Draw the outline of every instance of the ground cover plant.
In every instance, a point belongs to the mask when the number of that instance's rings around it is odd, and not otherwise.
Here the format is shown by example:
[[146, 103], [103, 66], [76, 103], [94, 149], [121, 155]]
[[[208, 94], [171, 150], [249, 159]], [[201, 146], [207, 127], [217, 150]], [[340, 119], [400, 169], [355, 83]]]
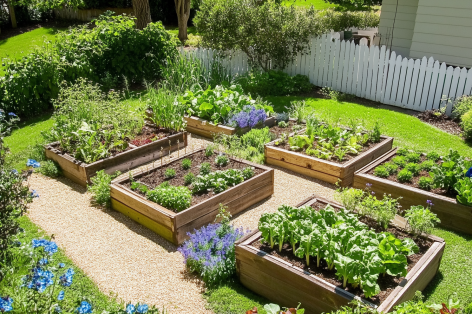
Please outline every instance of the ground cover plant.
[[288, 137], [286, 141], [278, 141], [275, 145], [288, 150], [300, 152], [307, 155], [327, 160], [333, 160], [339, 162], [343, 162], [350, 159], [373, 146], [381, 141], [380, 127], [377, 123], [372, 130], [366, 132], [361, 126], [356, 126], [351, 129], [345, 129], [340, 126], [321, 123], [316, 117], [312, 116], [306, 120], [306, 131], [302, 134], [298, 134]]
[[440, 158], [438, 153], [434, 152], [425, 155], [405, 149], [401, 149], [397, 151], [397, 155], [384, 163], [376, 167], [372, 172], [376, 176], [399, 182], [411, 186], [430, 191], [437, 194], [446, 196], [456, 198], [458, 202], [472, 207], [472, 197], [470, 189], [472, 187], [471, 174], [469, 170], [472, 166], [472, 161], [465, 158], [451, 148], [448, 154]]
[[148, 172], [136, 179], [130, 174], [130, 181], [124, 185], [150, 200], [157, 203], [174, 212], [180, 212], [209, 198], [243, 182], [262, 172], [262, 170], [245, 165], [213, 149], [195, 152], [181, 161], [176, 161], [157, 169]]
[[[380, 301], [374, 297], [382, 291], [377, 281], [381, 276], [405, 277], [409, 262], [407, 257], [420, 252], [424, 253], [429, 246], [422, 243], [417, 245], [414, 240], [408, 237], [402, 237], [401, 241], [393, 234], [389, 232], [376, 232], [367, 225], [359, 220], [358, 216], [343, 209], [336, 211], [329, 205], [316, 211], [308, 205], [299, 209], [284, 205], [275, 213], [263, 214], [259, 222], [259, 228], [263, 239], [262, 244], [267, 243], [267, 251], [273, 249], [277, 244], [277, 250], [281, 255], [282, 251], [294, 253], [296, 257], [304, 259], [304, 267], [315, 269], [323, 268], [329, 271], [336, 271], [336, 276], [342, 282], [341, 287], [346, 288], [348, 284], [353, 288], [349, 291], [361, 290], [365, 297]], [[310, 264], [312, 256], [314, 263]]]

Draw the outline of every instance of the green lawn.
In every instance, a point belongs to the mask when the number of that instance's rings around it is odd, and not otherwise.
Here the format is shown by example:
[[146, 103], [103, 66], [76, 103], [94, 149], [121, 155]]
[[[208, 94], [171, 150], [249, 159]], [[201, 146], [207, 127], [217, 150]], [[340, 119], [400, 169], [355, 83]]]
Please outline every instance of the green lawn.
[[297, 100], [306, 100], [307, 104], [320, 119], [329, 122], [334, 122], [338, 121], [347, 126], [352, 119], [367, 128], [372, 128], [377, 121], [381, 126], [382, 134], [395, 137], [394, 145], [401, 147], [406, 147], [423, 152], [436, 151], [442, 155], [446, 154], [451, 147], [465, 156], [472, 156], [472, 148], [459, 137], [454, 135], [449, 134], [421, 121], [410, 115], [386, 109], [370, 107], [350, 102], [337, 102], [333, 100], [314, 98], [288, 97], [268, 97], [267, 99], [273, 103], [276, 111], [283, 111], [285, 106], [290, 106], [290, 101]]
[[325, 2], [324, 0], [294, 0], [296, 1], [291, 0], [287, 0], [283, 2], [285, 5], [289, 5], [293, 4], [297, 6], [303, 6], [307, 7], [313, 5], [315, 9], [320, 10], [330, 8], [334, 8], [338, 7], [338, 5]]

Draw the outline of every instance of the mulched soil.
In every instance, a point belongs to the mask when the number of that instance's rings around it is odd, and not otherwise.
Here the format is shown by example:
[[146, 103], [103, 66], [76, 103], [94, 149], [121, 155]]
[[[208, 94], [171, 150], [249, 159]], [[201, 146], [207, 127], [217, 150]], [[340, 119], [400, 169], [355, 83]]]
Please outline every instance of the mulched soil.
[[[211, 164], [211, 171], [213, 172], [218, 170], [237, 169], [245, 169], [248, 165], [244, 163], [230, 159], [230, 161], [225, 167], [220, 167], [215, 164], [216, 153], [209, 157], [206, 157], [204, 151], [200, 151], [186, 157], [192, 161], [191, 169], [185, 170], [182, 167], [182, 159], [176, 160], [153, 171], [151, 171], [141, 176], [135, 178], [136, 181], [146, 185], [153, 190], [158, 185], [166, 181], [168, 181], [170, 185], [177, 186], [184, 186], [184, 176], [190, 172], [197, 176], [200, 172], [200, 166], [203, 162], [207, 162]], [[192, 197], [191, 207], [198, 204], [216, 195], [211, 191], [210, 192], [194, 195]], [[166, 179], [164, 175], [166, 170], [170, 168], [176, 170], [176, 176], [171, 179]], [[264, 172], [263, 169], [255, 167], [254, 170], [254, 176], [258, 175]], [[128, 182], [122, 185], [130, 189], [130, 183]], [[159, 165], [159, 161], [156, 161], [156, 166]], [[141, 195], [145, 196], [142, 192]]]
[[[310, 257], [310, 266], [307, 266], [305, 258], [299, 258], [294, 255], [292, 249], [288, 244], [284, 244], [282, 251], [278, 252], [278, 246], [271, 249], [269, 244], [263, 243], [259, 240], [255, 240], [251, 245], [258, 249], [292, 264], [342, 289], [367, 300], [379, 306], [393, 291], [401, 282], [404, 278], [400, 277], [395, 277], [388, 275], [379, 277], [378, 282], [381, 292], [373, 298], [367, 299], [360, 288], [353, 289], [349, 284], [346, 288], [342, 287], [343, 283], [335, 276], [336, 270], [327, 270], [327, 264], [325, 260], [321, 260], [319, 269], [316, 265], [316, 258]], [[419, 253], [407, 257], [408, 263], [408, 271], [410, 271], [433, 244], [432, 240], [421, 238], [413, 239], [420, 249]], [[387, 230], [380, 229], [374, 221], [366, 218], [362, 218], [359, 220], [366, 224], [372, 229], [377, 232], [381, 232], [386, 231], [391, 233], [400, 240], [411, 236], [407, 233], [391, 225]], [[326, 207], [326, 204], [318, 201], [311, 206], [316, 210], [319, 210]]]
[[[277, 125], [277, 124], [270, 128], [270, 132], [274, 134], [276, 139], [280, 138], [280, 136], [284, 133], [290, 134], [294, 132], [293, 129], [294, 126], [298, 124], [294, 121], [290, 121], [292, 120], [288, 121], [288, 125], [286, 128], [282, 128]], [[304, 128], [305, 128], [305, 126], [301, 126]]]
[[[397, 174], [393, 174], [386, 178], [383, 179], [385, 179], [402, 184], [404, 185], [421, 189], [418, 184], [420, 178], [423, 177], [430, 177], [429, 172], [423, 170], [419, 172], [418, 176], [414, 177], [413, 178], [411, 182], [400, 182], [397, 177]], [[457, 194], [453, 194], [443, 189], [439, 188], [436, 188], [429, 191], [435, 194], [448, 197], [455, 198]], [[397, 156], [398, 155], [394, 155], [382, 164], [384, 164], [392, 161], [393, 158]], [[421, 163], [426, 160], [426, 156], [422, 155], [419, 163]], [[376, 176], [374, 174], [374, 172], [375, 168], [368, 172], [368, 174]], [[404, 168], [399, 167], [397, 173]], [[442, 162], [438, 161], [438, 165]]]
[[458, 121], [454, 120], [446, 115], [444, 114], [440, 114], [439, 115], [437, 111], [430, 110], [422, 112], [417, 115], [417, 118], [424, 122], [432, 125], [448, 133], [455, 135], [460, 135], [463, 131]]
[[165, 129], [159, 129], [154, 127], [148, 126], [144, 126], [140, 134], [130, 141], [130, 143], [136, 146], [140, 146], [151, 143], [154, 141], [164, 138], [170, 135], [169, 131]]
[[[343, 164], [357, 157], [361, 154], [375, 147], [381, 143], [376, 143], [368, 142], [366, 146], [363, 147], [360, 151], [358, 155], [355, 155], [351, 153], [346, 154], [344, 157], [343, 161], [339, 161], [337, 157], [333, 155], [331, 159], [328, 161], [334, 162], [339, 164]], [[276, 147], [289, 151], [292, 151], [288, 142], [288, 141], [283, 144]], [[305, 149], [301, 151], [293, 151], [310, 157], [314, 157], [307, 154]], [[317, 147], [317, 140], [315, 140], [313, 147]]]

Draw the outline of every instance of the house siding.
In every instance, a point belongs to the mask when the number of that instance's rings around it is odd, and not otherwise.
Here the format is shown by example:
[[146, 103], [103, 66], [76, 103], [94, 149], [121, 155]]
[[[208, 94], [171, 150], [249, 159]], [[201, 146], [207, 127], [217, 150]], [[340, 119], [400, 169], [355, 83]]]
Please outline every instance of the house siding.
[[[380, 44], [389, 46], [394, 51], [404, 57], [410, 57], [410, 50], [414, 34], [418, 4], [420, 0], [384, 0], [383, 2], [379, 27], [379, 32], [381, 36], [381, 40]], [[395, 25], [393, 35], [390, 32], [394, 25], [395, 20]], [[390, 39], [386, 38], [390, 35]]]
[[410, 51], [410, 57], [417, 58], [428, 57], [432, 57], [442, 62], [456, 66], [472, 67], [472, 0], [419, 0], [415, 26]]

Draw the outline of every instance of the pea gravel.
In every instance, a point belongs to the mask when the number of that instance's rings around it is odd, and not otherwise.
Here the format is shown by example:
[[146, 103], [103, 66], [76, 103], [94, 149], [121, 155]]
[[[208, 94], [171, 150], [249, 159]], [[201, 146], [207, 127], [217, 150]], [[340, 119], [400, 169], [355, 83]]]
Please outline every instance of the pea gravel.
[[[82, 187], [65, 178], [53, 179], [34, 173], [30, 179], [30, 188], [38, 191], [40, 195], [29, 207], [28, 217], [49, 234], [54, 234], [56, 242], [74, 262], [80, 268], [106, 293], [112, 292], [125, 302], [146, 303], [166, 308], [171, 313], [210, 313], [205, 307], [205, 302], [202, 296], [204, 286], [195, 275], [186, 272], [181, 254], [176, 251], [177, 247], [129, 218], [115, 211], [91, 206], [91, 195]], [[275, 192], [273, 196], [255, 205], [233, 218], [233, 225], [251, 229], [256, 228], [258, 220], [263, 213], [275, 211], [280, 204], [295, 205], [314, 193], [332, 200], [334, 189], [333, 185], [309, 178], [275, 166]], [[190, 134], [187, 152], [207, 145], [208, 141], [200, 137]], [[177, 153], [173, 153], [172, 158], [177, 157]]]

